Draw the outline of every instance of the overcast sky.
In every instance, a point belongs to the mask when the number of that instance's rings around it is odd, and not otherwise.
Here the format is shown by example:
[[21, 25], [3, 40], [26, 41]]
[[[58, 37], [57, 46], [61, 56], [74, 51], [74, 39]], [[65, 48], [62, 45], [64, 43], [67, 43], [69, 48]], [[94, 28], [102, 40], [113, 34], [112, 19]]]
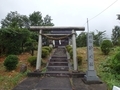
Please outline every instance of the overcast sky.
[[[115, 0], [0, 0], [0, 20], [5, 18], [6, 15], [11, 11], [16, 11], [21, 14], [24, 15], [28, 15], [34, 12], [35, 11], [40, 11], [44, 17], [47, 14], [51, 16], [56, 27], [57, 26], [84, 26], [86, 29], [85, 31], [87, 31], [86, 25], [85, 23], [87, 20], [87, 18], [90, 19], [97, 15], [98, 14], [105, 9], [114, 2], [117, 1]], [[106, 30], [107, 31], [107, 35], [110, 37], [111, 32], [115, 25], [120, 25], [120, 21], [117, 20], [117, 18], [116, 14], [120, 14], [120, 0], [117, 0], [118, 1], [117, 2], [101, 14], [95, 18], [89, 21], [89, 30], [91, 31], [95, 31], [96, 29], [102, 31]]]

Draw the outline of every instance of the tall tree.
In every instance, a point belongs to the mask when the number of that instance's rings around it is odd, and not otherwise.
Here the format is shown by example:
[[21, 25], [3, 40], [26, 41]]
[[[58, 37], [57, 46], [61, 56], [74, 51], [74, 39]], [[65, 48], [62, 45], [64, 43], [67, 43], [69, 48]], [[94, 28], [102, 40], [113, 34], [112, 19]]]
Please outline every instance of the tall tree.
[[87, 33], [85, 32], [81, 32], [76, 39], [77, 48], [78, 47], [83, 47], [87, 46]]
[[50, 21], [52, 21], [51, 16], [47, 15], [46, 15], [43, 20], [43, 25], [46, 26], [54, 26], [54, 24]]
[[43, 24], [42, 13], [38, 11], [36, 12], [34, 11], [33, 13], [29, 15], [30, 25], [33, 26], [42, 26]]
[[94, 40], [94, 45], [96, 46], [100, 46], [101, 42], [105, 39], [106, 39], [105, 34], [106, 31], [100, 31], [96, 30], [97, 33], [96, 34], [93, 32], [92, 32]]
[[23, 28], [27, 27], [28, 19], [29, 18], [25, 15], [20, 15], [17, 11], [13, 12], [11, 10], [11, 12], [7, 14], [6, 18], [1, 20], [1, 24], [2, 26], [0, 27], [5, 28], [12, 27], [13, 28], [18, 27], [19, 28]]
[[27, 29], [13, 28], [2, 28], [0, 31], [0, 40], [1, 52], [4, 54], [17, 54], [21, 53], [22, 47], [21, 47], [23, 42], [26, 41], [29, 36], [29, 31]]
[[[29, 26], [33, 25], [36, 26], [53, 26], [52, 20], [50, 16], [48, 15], [46, 15], [43, 19], [42, 16], [41, 12], [37, 11], [38, 12], [34, 12], [28, 16], [19, 14], [16, 10], [15, 12], [11, 12], [7, 14], [7, 16], [3, 19], [1, 21], [2, 29], [0, 31], [0, 53], [10, 54], [14, 53], [13, 54], [17, 53], [16, 54], [20, 52], [20, 51], [24, 51], [25, 48], [30, 49], [28, 50], [32, 52], [33, 55], [34, 49], [36, 49], [36, 44], [37, 46], [36, 42], [38, 41], [38, 37], [37, 33], [32, 32], [28, 31]], [[44, 40], [43, 42], [47, 42], [49, 40], [45, 39]]]
[[120, 45], [120, 27], [119, 26], [115, 26], [113, 30], [112, 28], [112, 41], [114, 45]]
[[116, 15], [119, 17], [116, 19], [120, 20], [120, 14]]

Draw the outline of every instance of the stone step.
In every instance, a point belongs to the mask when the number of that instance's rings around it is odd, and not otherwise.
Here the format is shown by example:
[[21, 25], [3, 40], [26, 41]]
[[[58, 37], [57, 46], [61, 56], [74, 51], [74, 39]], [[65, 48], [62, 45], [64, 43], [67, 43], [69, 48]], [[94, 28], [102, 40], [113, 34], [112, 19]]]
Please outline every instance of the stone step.
[[52, 58], [51, 57], [50, 62], [68, 62], [68, 60], [66, 59], [56, 58]]
[[55, 58], [67, 59], [67, 56], [64, 56], [60, 55], [62, 56], [52, 55], [51, 59], [52, 57], [52, 59]]
[[68, 62], [49, 62], [48, 66], [68, 66]]
[[53, 54], [52, 57], [54, 58], [55, 57], [66, 58], [67, 58], [67, 55], [65, 53], [64, 55], [60, 54]]
[[66, 88], [58, 88], [60, 89], [56, 88], [51, 88], [53, 89], [47, 88], [36, 88], [31, 90], [72, 90], [74, 89]]
[[46, 74], [46, 76], [50, 76], [61, 77], [69, 77], [70, 75], [71, 74], [67, 71], [47, 71]]
[[71, 72], [67, 71], [46, 71], [47, 74], [56, 73], [65, 73], [69, 74]]
[[49, 71], [68, 71], [69, 69], [69, 67], [67, 66], [48, 66], [47, 69]]

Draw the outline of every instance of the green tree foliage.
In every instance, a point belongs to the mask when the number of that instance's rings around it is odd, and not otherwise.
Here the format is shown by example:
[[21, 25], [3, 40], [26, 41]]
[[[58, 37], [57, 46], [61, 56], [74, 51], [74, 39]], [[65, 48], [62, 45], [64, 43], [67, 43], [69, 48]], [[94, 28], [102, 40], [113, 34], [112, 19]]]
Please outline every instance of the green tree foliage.
[[[43, 19], [42, 14], [42, 13], [38, 11], [36, 12], [34, 12], [28, 16], [19, 14], [16, 10], [15, 12], [11, 12], [7, 14], [7, 16], [3, 19], [1, 21], [1, 25], [2, 29], [0, 31], [0, 54], [19, 54], [19, 53], [24, 51], [24, 49], [28, 49], [28, 51], [31, 51], [32, 56], [34, 52], [34, 51], [36, 48], [37, 44], [36, 44], [38, 40], [38, 34], [34, 32], [29, 32], [31, 31], [27, 30], [31, 25], [39, 26], [43, 25], [41, 26], [53, 26], [52, 20], [50, 16], [48, 15], [46, 15]], [[45, 39], [42, 41], [45, 42], [49, 40]]]
[[105, 32], [107, 31], [100, 31], [96, 30], [97, 33], [96, 34], [93, 32], [92, 32], [94, 40], [94, 45], [96, 46], [100, 46], [101, 43], [105, 38], [106, 40], [105, 36]]
[[118, 18], [116, 19], [120, 20], [120, 14], [116, 16], [118, 16]]
[[33, 13], [29, 15], [30, 25], [33, 26], [42, 26], [43, 24], [42, 13], [38, 11], [36, 12], [34, 11]]
[[[95, 34], [94, 32], [90, 32], [93, 34], [94, 42], [95, 47], [96, 46], [100, 46], [100, 44], [105, 38], [106, 40], [105, 33], [107, 31], [100, 31], [96, 30], [97, 33]], [[87, 33], [85, 32], [81, 32], [76, 39], [77, 48], [78, 47], [83, 47], [87, 46]]]
[[36, 40], [29, 38], [25, 43], [25, 47], [27, 48], [24, 50], [30, 52], [33, 57], [34, 54], [34, 50], [37, 50], [37, 46], [38, 42], [37, 44]]
[[113, 30], [112, 28], [112, 41], [114, 45], [120, 45], [120, 27], [119, 26], [115, 26]]
[[[53, 25], [52, 20], [50, 16], [48, 15], [47, 15], [44, 17], [42, 17], [42, 13], [38, 11], [37, 12], [33, 12], [33, 13], [29, 15], [30, 26], [53, 26], [54, 24]], [[45, 42], [47, 46], [48, 44], [48, 40], [45, 36], [42, 41], [44, 44]], [[44, 31], [43, 31], [43, 33], [50, 33], [47, 31], [48, 32]]]
[[101, 44], [101, 51], [106, 55], [108, 55], [110, 51], [112, 46], [112, 42], [109, 40], [104, 40]]
[[85, 32], [81, 32], [76, 39], [76, 43], [77, 47], [83, 47], [87, 46], [87, 33]]
[[4, 66], [5, 66], [7, 70], [12, 70], [16, 69], [18, 62], [19, 59], [18, 58], [16, 55], [9, 55], [9, 57], [8, 55], [4, 61]]
[[52, 21], [51, 16], [47, 15], [46, 15], [43, 20], [43, 26], [54, 26], [54, 24], [50, 21]]
[[5, 54], [17, 54], [21, 53], [22, 49], [22, 47], [21, 47], [23, 43], [27, 38], [29, 35], [29, 31], [26, 29], [12, 28], [2, 28], [0, 31], [0, 40], [1, 52]]
[[25, 15], [20, 15], [17, 11], [13, 12], [11, 10], [11, 12], [7, 14], [6, 18], [1, 20], [1, 22], [2, 26], [0, 27], [5, 28], [11, 27], [14, 28], [16, 27], [23, 28], [28, 26], [28, 22], [29, 20], [27, 16]]
[[52, 20], [50, 16], [48, 15], [46, 15], [43, 19], [42, 14], [42, 13], [38, 11], [36, 13], [35, 11], [31, 14], [28, 16], [24, 15], [20, 15], [17, 11], [13, 12], [11, 10], [11, 12], [7, 14], [6, 18], [1, 20], [1, 22], [2, 26], [0, 27], [5, 28], [11, 27], [15, 28], [13, 27], [25, 28], [29, 28], [29, 26], [53, 26], [54, 24], [53, 25]]

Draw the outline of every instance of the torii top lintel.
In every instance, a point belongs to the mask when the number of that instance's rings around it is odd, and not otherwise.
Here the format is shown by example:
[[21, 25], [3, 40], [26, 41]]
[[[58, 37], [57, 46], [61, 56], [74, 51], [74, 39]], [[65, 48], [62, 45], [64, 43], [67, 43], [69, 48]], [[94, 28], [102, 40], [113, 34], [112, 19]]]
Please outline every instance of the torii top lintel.
[[85, 29], [85, 27], [73, 27], [69, 26], [71, 27], [67, 26], [61, 26], [63, 27], [59, 26], [30, 26], [30, 30], [37, 31], [41, 30], [48, 31], [54, 30], [58, 31], [56, 30], [60, 31], [59, 30], [63, 31], [67, 30], [65, 31], [73, 31], [71, 30], [80, 31], [84, 31]]

